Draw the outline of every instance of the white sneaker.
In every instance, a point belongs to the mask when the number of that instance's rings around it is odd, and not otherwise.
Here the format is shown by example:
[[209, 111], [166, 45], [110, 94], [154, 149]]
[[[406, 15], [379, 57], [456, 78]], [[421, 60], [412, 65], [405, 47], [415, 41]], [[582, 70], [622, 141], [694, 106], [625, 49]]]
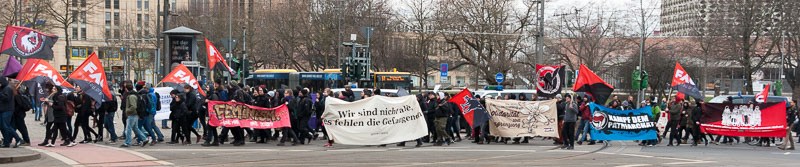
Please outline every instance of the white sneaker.
[[68, 145], [66, 146], [68, 147], [72, 147], [78, 145], [77, 143], [73, 142], [72, 142]]
[[52, 144], [49, 144], [45, 145], [45, 147], [52, 147], [56, 146]]

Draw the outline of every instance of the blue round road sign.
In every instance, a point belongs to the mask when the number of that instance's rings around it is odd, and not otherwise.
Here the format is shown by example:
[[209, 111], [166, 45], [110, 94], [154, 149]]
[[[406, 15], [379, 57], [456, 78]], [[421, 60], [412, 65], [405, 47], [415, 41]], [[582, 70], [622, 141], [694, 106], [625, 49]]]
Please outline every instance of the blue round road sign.
[[497, 73], [496, 76], [496, 78], [495, 78], [498, 83], [502, 83], [504, 80], [504, 75], [501, 73]]

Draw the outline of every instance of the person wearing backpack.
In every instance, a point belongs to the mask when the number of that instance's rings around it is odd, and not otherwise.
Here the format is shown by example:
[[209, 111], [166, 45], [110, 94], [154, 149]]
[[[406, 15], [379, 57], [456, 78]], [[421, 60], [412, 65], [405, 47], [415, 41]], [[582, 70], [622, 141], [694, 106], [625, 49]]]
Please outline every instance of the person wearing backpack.
[[27, 127], [25, 121], [26, 112], [31, 111], [32, 107], [30, 103], [30, 99], [26, 96], [19, 92], [26, 92], [23, 86], [18, 89], [14, 89], [14, 97], [15, 109], [14, 113], [12, 117], [12, 125], [17, 132], [18, 130], [24, 142], [18, 145], [21, 146], [30, 146], [30, 139]]
[[143, 116], [144, 123], [143, 123], [145, 131], [150, 138], [156, 142], [150, 142], [151, 146], [159, 142], [164, 142], [164, 137], [160, 129], [156, 126], [154, 118], [157, 112], [158, 108], [160, 108], [160, 103], [159, 96], [155, 92], [151, 85], [147, 85], [142, 91], [141, 93], [145, 94], [147, 98], [147, 104], [146, 108], [147, 114]]
[[126, 136], [124, 144], [119, 147], [130, 147], [132, 143], [131, 142], [134, 136], [131, 136], [131, 131], [134, 132], [138, 142], [142, 142], [141, 146], [143, 147], [151, 141], [146, 138], [142, 131], [138, 128], [139, 118], [139, 113], [146, 113], [145, 107], [139, 107], [147, 105], [141, 105], [147, 103], [143, 100], [139, 99], [140, 95], [134, 92], [130, 86], [129, 86], [127, 91], [131, 93], [126, 97], [125, 108], [125, 115], [127, 115], [127, 125], [125, 128], [125, 136]]
[[22, 142], [20, 137], [14, 130], [11, 124], [12, 117], [14, 112], [14, 93], [6, 77], [0, 77], [0, 106], [4, 106], [0, 108], [0, 130], [3, 135], [3, 140], [2, 147], [6, 148], [10, 147], [12, 138], [18, 142], [13, 146], [16, 147]]

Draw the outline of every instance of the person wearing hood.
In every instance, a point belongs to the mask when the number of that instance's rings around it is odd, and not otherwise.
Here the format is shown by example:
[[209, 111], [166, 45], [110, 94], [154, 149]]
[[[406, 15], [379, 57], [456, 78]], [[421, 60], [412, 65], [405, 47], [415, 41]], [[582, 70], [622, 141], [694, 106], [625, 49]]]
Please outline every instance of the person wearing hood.
[[47, 126], [48, 130], [45, 135], [45, 141], [39, 146], [51, 147], [55, 147], [55, 142], [59, 133], [59, 131], [65, 141], [59, 146], [63, 146], [72, 147], [77, 145], [72, 137], [69, 133], [67, 127], [68, 126], [67, 121], [69, 117], [66, 112], [66, 96], [62, 93], [62, 88], [49, 83], [45, 85], [46, 89], [50, 90], [51, 94], [46, 98], [39, 98], [43, 103], [44, 108], [43, 109]]
[[75, 94], [74, 92], [76, 102], [76, 106], [77, 117], [74, 124], [72, 134], [73, 139], [77, 138], [79, 127], [83, 132], [84, 140], [79, 143], [82, 144], [91, 143], [93, 140], [92, 135], [98, 136], [96, 132], [89, 126], [89, 117], [93, 114], [94, 106], [94, 100], [89, 96], [84, 93], [81, 86], [75, 86]]
[[6, 77], [0, 77], [0, 106], [4, 106], [0, 108], [0, 130], [2, 131], [3, 139], [2, 147], [10, 147], [12, 138], [17, 141], [14, 147], [19, 147], [17, 146], [23, 143], [23, 142], [19, 135], [15, 131], [12, 126], [11, 122], [15, 107], [14, 104], [14, 94], [12, 88], [9, 83]]

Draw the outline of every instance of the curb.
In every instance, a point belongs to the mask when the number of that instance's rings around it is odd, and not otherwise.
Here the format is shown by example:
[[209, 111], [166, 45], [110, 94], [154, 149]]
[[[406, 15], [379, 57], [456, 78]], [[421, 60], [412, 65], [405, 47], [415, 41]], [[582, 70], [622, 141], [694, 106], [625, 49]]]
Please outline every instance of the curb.
[[41, 154], [39, 153], [29, 153], [31, 154], [26, 154], [18, 156], [2, 157], [0, 157], [0, 164], [15, 163], [30, 161], [37, 160], [41, 158]]

